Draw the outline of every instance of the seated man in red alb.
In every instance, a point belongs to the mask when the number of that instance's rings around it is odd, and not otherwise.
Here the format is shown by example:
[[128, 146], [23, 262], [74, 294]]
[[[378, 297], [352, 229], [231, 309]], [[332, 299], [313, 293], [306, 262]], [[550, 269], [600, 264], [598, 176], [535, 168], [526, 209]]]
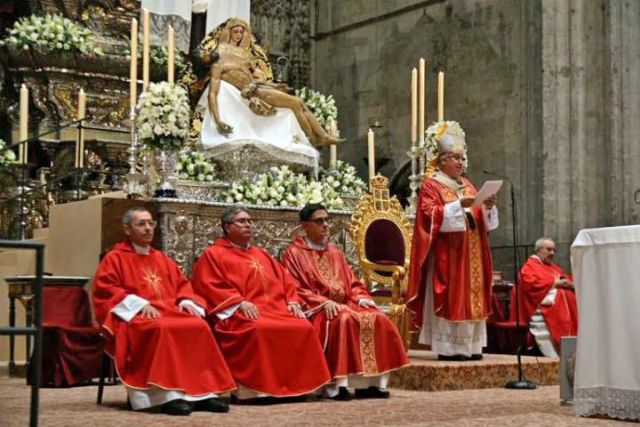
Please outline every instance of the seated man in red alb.
[[235, 396], [239, 399], [293, 397], [312, 393], [330, 381], [329, 373], [317, 335], [302, 311], [294, 280], [280, 263], [265, 250], [250, 244], [253, 233], [253, 223], [249, 212], [242, 207], [230, 206], [222, 213], [221, 224], [224, 235], [207, 248], [197, 261], [193, 273], [194, 290], [208, 302], [209, 315], [215, 318], [214, 333], [238, 387]]
[[556, 250], [554, 241], [547, 237], [542, 237], [535, 242], [535, 254], [530, 256], [521, 269], [519, 275], [520, 297], [520, 321], [524, 324], [530, 324], [530, 331], [535, 338], [538, 347], [543, 354], [548, 357], [558, 357], [561, 336], [577, 336], [578, 318], [577, 306], [572, 276], [564, 272], [560, 266], [552, 262]]
[[123, 226], [128, 239], [116, 245], [101, 261], [94, 278], [93, 297], [97, 320], [107, 333], [105, 350], [115, 361], [118, 372], [126, 388], [131, 406], [135, 410], [161, 406], [163, 412], [172, 415], [188, 415], [193, 409], [215, 412], [228, 412], [228, 404], [218, 399], [218, 394], [235, 389], [235, 384], [207, 323], [203, 318], [205, 302], [193, 292], [191, 285], [174, 262], [161, 252], [150, 247], [156, 224], [149, 211], [144, 208], [134, 208], [124, 214]]
[[325, 347], [325, 355], [334, 383], [325, 390], [330, 397], [340, 400], [349, 400], [351, 396], [347, 387], [355, 387], [356, 397], [384, 398], [390, 396], [386, 388], [390, 372], [410, 364], [397, 329], [386, 315], [379, 310], [363, 283], [354, 275], [342, 252], [328, 241], [330, 229], [328, 212], [324, 206], [317, 204], [309, 204], [300, 211], [300, 217], [306, 236], [298, 236], [284, 253], [282, 262], [299, 284], [298, 292], [304, 301], [310, 317]]

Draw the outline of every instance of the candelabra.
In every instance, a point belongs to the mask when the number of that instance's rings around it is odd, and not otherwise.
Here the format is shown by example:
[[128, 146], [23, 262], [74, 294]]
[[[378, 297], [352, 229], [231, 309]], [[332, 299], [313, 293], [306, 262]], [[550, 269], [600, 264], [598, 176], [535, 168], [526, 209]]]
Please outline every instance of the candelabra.
[[409, 185], [411, 192], [409, 199], [409, 204], [407, 210], [407, 214], [413, 215], [416, 213], [417, 193], [424, 178], [425, 173], [426, 157], [427, 154], [426, 145], [422, 140], [417, 144], [413, 143], [410, 149], [407, 153], [411, 160], [411, 174], [409, 177]]
[[[136, 112], [135, 106], [131, 106], [129, 116], [131, 124], [130, 133], [131, 131], [131, 144], [128, 150], [129, 155], [128, 159], [129, 167], [129, 171], [126, 177], [125, 190], [127, 193], [129, 198], [139, 198], [147, 195], [147, 187], [148, 177], [144, 169], [142, 173], [138, 173], [137, 169], [138, 159], [138, 137], [135, 124]], [[146, 159], [143, 163], [143, 169], [147, 168]]]

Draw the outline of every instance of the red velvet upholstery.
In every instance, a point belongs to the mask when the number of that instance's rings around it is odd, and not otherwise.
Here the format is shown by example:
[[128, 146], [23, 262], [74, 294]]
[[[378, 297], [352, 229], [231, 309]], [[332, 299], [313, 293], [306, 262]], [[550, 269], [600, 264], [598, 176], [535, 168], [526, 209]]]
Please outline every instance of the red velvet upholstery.
[[74, 327], [81, 327], [94, 326], [91, 317], [90, 307], [87, 293], [83, 288], [73, 287], [43, 287], [43, 326]]
[[365, 241], [365, 252], [368, 260], [375, 263], [390, 265], [404, 265], [405, 260], [404, 245], [404, 239], [401, 231], [392, 221], [385, 219], [379, 219], [372, 222], [366, 230]]
[[59, 387], [71, 386], [80, 383], [99, 377], [103, 350], [103, 341], [98, 325], [92, 322], [88, 296], [84, 288], [47, 286], [43, 288], [43, 348], [42, 375], [41, 380], [42, 386]]

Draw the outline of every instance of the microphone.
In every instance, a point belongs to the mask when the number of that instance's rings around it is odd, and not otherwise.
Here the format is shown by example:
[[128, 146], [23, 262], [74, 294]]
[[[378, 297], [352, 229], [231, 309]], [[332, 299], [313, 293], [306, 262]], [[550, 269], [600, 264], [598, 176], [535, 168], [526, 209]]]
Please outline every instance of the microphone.
[[[516, 204], [514, 182], [507, 176], [483, 169], [482, 173], [488, 175], [504, 179], [510, 183], [511, 206], [513, 250], [513, 269], [515, 292], [515, 304], [516, 330], [516, 335], [520, 333], [520, 287], [518, 281], [518, 267], [519, 263], [518, 254], [518, 249]], [[520, 339], [521, 343], [516, 350], [518, 373], [518, 379], [510, 381], [505, 384], [505, 388], [510, 389], [535, 389], [536, 385], [525, 378], [523, 374], [521, 355], [524, 348], [526, 351], [526, 343], [523, 345], [522, 341], [526, 340], [526, 335], [522, 334]]]
[[507, 180], [507, 181], [511, 182], [511, 179], [508, 177], [491, 171], [485, 170], [483, 170], [482, 173], [488, 175], [489, 175]]

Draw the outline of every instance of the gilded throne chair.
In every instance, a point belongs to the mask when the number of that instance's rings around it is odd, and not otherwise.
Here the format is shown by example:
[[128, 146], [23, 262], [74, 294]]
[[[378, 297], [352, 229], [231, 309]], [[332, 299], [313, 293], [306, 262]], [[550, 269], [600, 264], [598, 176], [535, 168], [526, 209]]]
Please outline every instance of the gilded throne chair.
[[378, 175], [371, 179], [371, 191], [362, 197], [351, 218], [350, 234], [358, 255], [359, 263], [366, 286], [381, 310], [390, 317], [400, 333], [406, 348], [408, 348], [410, 338], [408, 329], [409, 315], [406, 308], [406, 297], [411, 245], [411, 226], [400, 203], [395, 196], [390, 198], [388, 178]]

